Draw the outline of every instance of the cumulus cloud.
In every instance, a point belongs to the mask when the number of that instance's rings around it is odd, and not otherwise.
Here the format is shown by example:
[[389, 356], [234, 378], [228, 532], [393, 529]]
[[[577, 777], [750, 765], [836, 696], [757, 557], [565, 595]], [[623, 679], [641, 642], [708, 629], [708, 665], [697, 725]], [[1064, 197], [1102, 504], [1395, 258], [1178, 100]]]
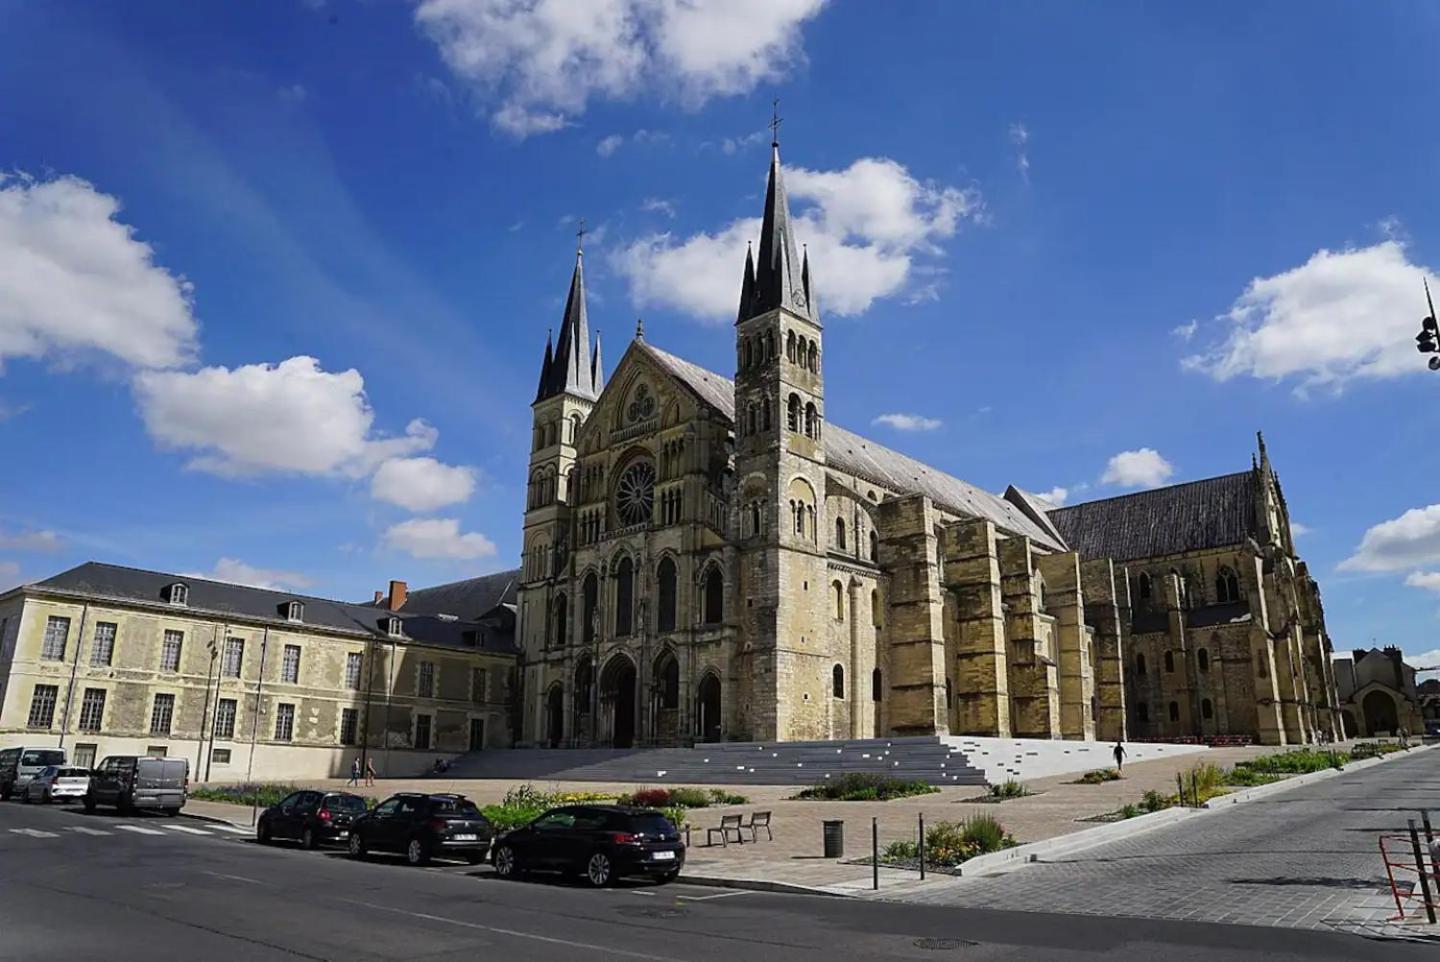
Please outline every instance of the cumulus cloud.
[[429, 511], [452, 504], [462, 503], [470, 498], [476, 486], [476, 471], [472, 467], [447, 465], [429, 457], [389, 459], [381, 464], [371, 479], [371, 493], [374, 498], [417, 512]]
[[905, 413], [888, 413], [877, 416], [872, 420], [872, 424], [885, 425], [901, 431], [928, 431], [935, 430], [941, 427], [943, 423], [940, 419], [931, 418], [915, 414]]
[[[955, 234], [962, 220], [978, 217], [983, 205], [978, 192], [916, 179], [902, 164], [887, 158], [862, 158], [841, 171], [814, 171], [801, 168], [786, 169], [786, 181], [798, 238], [807, 243], [822, 310], [841, 316], [865, 312], [876, 299], [903, 293], [918, 267], [916, 259], [941, 254], [941, 242]], [[639, 307], [668, 306], [710, 321], [733, 320], [746, 244], [759, 236], [760, 219], [744, 217], [716, 229], [678, 238], [667, 232], [642, 237], [615, 252], [610, 263], [628, 282], [632, 299]]]
[[624, 138], [622, 135], [612, 134], [601, 139], [596, 146], [596, 151], [599, 156], [604, 157], [608, 157], [614, 154], [624, 142]]
[[1339, 564], [1339, 570], [1367, 571], [1376, 572], [1401, 570], [1440, 563], [1440, 503], [1420, 508], [1410, 509], [1398, 517], [1374, 525], [1366, 531], [1354, 553]]
[[1413, 571], [1406, 577], [1405, 584], [1409, 586], [1440, 593], [1440, 572]]
[[[1440, 648], [1422, 652], [1414, 652], [1406, 651], [1404, 655], [1404, 661], [1413, 668], [1440, 668]], [[1423, 680], [1440, 677], [1440, 671], [1428, 671], [1417, 674], [1417, 680]]]
[[1293, 537], [1299, 537], [1307, 535], [1311, 533], [1313, 529], [1302, 523], [1292, 520], [1290, 523], [1290, 530]]
[[791, 66], [803, 62], [800, 28], [824, 6], [824, 0], [727, 0], [723, 3], [695, 3], [688, 0], [506, 0], [422, 0], [414, 15], [421, 30], [436, 44], [449, 69], [476, 89], [497, 128], [519, 138], [562, 128], [584, 112], [591, 99], [618, 100], [659, 91], [664, 98], [692, 108], [716, 97], [748, 92], [760, 84], [781, 78]]
[[643, 200], [641, 206], [641, 211], [649, 213], [659, 213], [668, 218], [674, 218], [676, 214], [675, 204], [667, 199], [650, 197]]
[[6, 551], [51, 553], [59, 551], [63, 546], [62, 540], [56, 532], [49, 530], [31, 530], [11, 533], [0, 532], [0, 550]]
[[194, 357], [197, 330], [190, 283], [155, 263], [152, 247], [136, 238], [134, 229], [118, 220], [120, 201], [73, 176], [44, 180], [0, 173], [0, 363], [7, 357], [50, 358], [66, 363], [100, 354], [140, 368], [167, 368], [182, 365]]
[[188, 467], [226, 476], [244, 476], [268, 473], [363, 476], [387, 459], [407, 456], [433, 447], [438, 433], [422, 419], [411, 420], [403, 437], [379, 437], [372, 432], [374, 414], [364, 393], [363, 377], [354, 369], [336, 373], [323, 372], [315, 358], [300, 355], [277, 364], [208, 367], [192, 372], [143, 372], [135, 379], [135, 391], [147, 432], [163, 447], [195, 452]]
[[1245, 375], [1271, 380], [1296, 379], [1298, 391], [1319, 387], [1338, 390], [1354, 379], [1391, 378], [1426, 369], [1412, 341], [1426, 306], [1421, 281], [1428, 271], [1410, 262], [1403, 244], [1394, 238], [1369, 247], [1339, 251], [1319, 250], [1303, 265], [1275, 275], [1253, 279], [1221, 321], [1229, 326], [1221, 341], [1182, 361], [1183, 366], [1222, 381]]
[[1061, 486], [1056, 486], [1047, 491], [1037, 493], [1037, 497], [1041, 498], [1058, 507], [1064, 506], [1069, 496], [1069, 490]]
[[1163, 484], [1174, 474], [1174, 467], [1157, 451], [1149, 447], [1135, 450], [1123, 451], [1110, 458], [1100, 483], [1111, 484], [1126, 487], [1153, 488]]
[[461, 533], [458, 519], [450, 518], [427, 519], [414, 519], [391, 526], [384, 534], [382, 542], [386, 548], [404, 552], [418, 559], [470, 560], [490, 556], [496, 553], [496, 545], [481, 533]]
[[185, 576], [266, 589], [306, 589], [314, 585], [313, 580], [299, 573], [277, 569], [258, 568], [237, 559], [220, 557], [211, 572], [186, 572]]

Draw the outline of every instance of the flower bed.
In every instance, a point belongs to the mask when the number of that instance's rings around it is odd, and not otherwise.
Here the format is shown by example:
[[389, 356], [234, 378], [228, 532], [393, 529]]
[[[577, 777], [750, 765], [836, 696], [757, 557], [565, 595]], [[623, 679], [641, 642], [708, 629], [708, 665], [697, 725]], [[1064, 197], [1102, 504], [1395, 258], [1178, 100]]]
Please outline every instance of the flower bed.
[[[976, 815], [959, 822], [939, 822], [928, 827], [925, 833], [924, 863], [926, 868], [943, 871], [956, 869], [966, 861], [977, 856], [1014, 847], [1017, 843], [998, 820], [989, 815]], [[894, 841], [880, 854], [880, 864], [918, 869], [920, 865], [920, 851], [916, 841]]]
[[905, 781], [885, 775], [853, 772], [842, 775], [837, 779], [823, 781], [792, 796], [792, 800], [870, 801], [882, 801], [938, 792], [938, 789], [922, 781]]
[[1116, 769], [1099, 769], [1084, 773], [1080, 778], [1076, 780], [1075, 784], [1086, 784], [1090, 785], [1101, 784], [1122, 779], [1121, 773]]

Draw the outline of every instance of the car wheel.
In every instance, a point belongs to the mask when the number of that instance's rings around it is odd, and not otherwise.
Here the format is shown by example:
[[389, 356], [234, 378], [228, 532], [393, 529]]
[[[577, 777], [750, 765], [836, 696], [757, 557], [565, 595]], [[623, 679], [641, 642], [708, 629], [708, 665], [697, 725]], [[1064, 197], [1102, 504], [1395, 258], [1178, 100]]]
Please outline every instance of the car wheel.
[[408, 863], [413, 866], [422, 866], [428, 864], [430, 858], [428, 848], [420, 838], [412, 838], [406, 848], [406, 858]]
[[510, 879], [519, 876], [519, 865], [514, 851], [509, 845], [502, 845], [495, 851], [492, 861], [496, 874], [503, 879]]
[[22, 797], [22, 801], [26, 804], [30, 804], [32, 801], [30, 790], [29, 790], [28, 785], [26, 789], [23, 793]]
[[675, 870], [659, 875], [656, 880], [658, 885], [664, 885], [672, 882], [679, 876], [679, 870]]
[[317, 842], [312, 828], [306, 827], [302, 833], [301, 842], [303, 848], [312, 850], [317, 847]]
[[93, 813], [96, 808], [96, 803], [94, 798], [88, 794], [82, 797], [82, 802], [84, 809], [87, 813]]
[[9, 800], [12, 794], [13, 788], [10, 784], [6, 784], [0, 787], [0, 800]]
[[272, 834], [270, 826], [267, 822], [262, 821], [257, 827], [257, 834], [256, 832], [257, 841], [261, 844], [270, 844], [272, 840]]
[[602, 852], [595, 852], [587, 862], [585, 876], [590, 885], [597, 888], [608, 886], [613, 882], [613, 866], [607, 855]]
[[358, 833], [352, 833], [348, 845], [348, 851], [352, 858], [362, 859], [366, 857], [368, 853], [368, 848], [362, 836]]

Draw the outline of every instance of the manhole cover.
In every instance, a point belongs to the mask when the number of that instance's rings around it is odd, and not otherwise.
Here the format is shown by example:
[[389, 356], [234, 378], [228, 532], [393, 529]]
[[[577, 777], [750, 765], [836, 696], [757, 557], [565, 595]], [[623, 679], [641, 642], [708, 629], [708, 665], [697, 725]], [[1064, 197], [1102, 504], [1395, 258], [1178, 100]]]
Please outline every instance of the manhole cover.
[[914, 941], [915, 947], [928, 950], [957, 950], [976, 946], [980, 944], [974, 941], [954, 938], [921, 938]]
[[628, 917], [641, 918], [664, 919], [682, 918], [688, 914], [687, 910], [680, 908], [668, 907], [636, 907], [618, 909], [618, 914]]

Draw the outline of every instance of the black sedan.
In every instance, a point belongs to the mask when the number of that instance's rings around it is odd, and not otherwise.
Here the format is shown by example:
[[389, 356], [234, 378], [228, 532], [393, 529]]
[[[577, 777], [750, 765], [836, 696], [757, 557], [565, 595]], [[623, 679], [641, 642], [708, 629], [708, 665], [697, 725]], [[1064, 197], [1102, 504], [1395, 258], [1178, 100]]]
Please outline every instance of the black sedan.
[[483, 862], [493, 837], [492, 827], [472, 801], [458, 794], [399, 793], [352, 822], [348, 850], [353, 857], [362, 858], [372, 851], [403, 853], [411, 865], [426, 865], [434, 856], [460, 858], [475, 864]]
[[353, 820], [366, 811], [366, 801], [358, 795], [336, 791], [301, 790], [293, 793], [261, 813], [256, 829], [257, 840], [263, 844], [279, 839], [298, 840], [306, 848], [312, 849], [322, 844], [347, 841]]
[[608, 886], [623, 876], [647, 876], [662, 884], [675, 880], [684, 864], [685, 847], [674, 824], [658, 810], [604, 805], [573, 805], [548, 811], [527, 825], [498, 837], [492, 859], [497, 875], [510, 879], [532, 869], [582, 874], [592, 887]]

